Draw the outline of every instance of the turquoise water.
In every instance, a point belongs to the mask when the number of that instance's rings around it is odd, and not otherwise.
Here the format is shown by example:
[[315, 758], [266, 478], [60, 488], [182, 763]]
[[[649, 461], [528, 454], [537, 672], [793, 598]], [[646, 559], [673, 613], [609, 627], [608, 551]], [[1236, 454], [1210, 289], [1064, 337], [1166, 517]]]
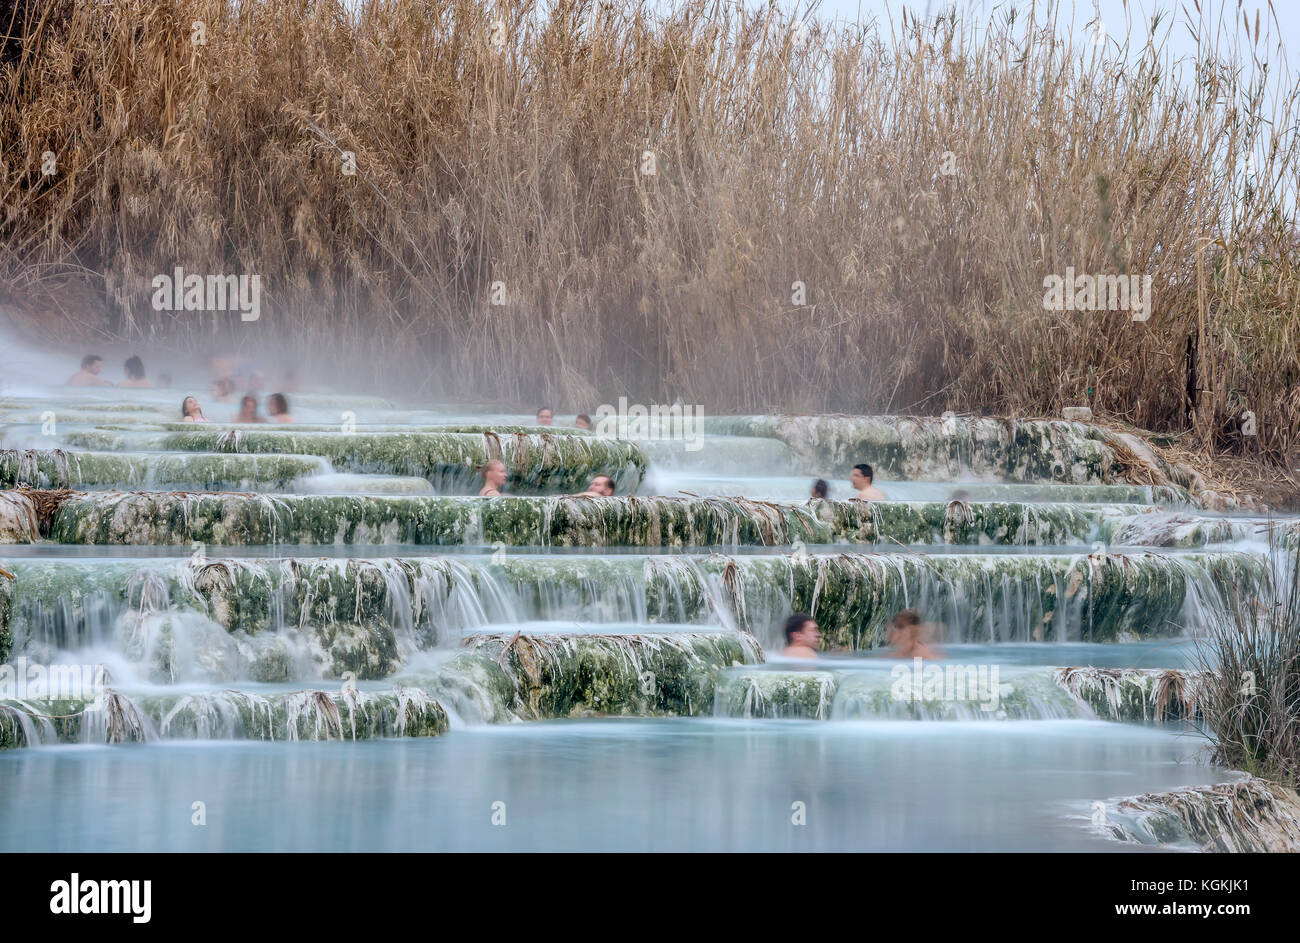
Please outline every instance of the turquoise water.
[[[90, 725], [72, 745], [51, 734], [24, 748], [0, 750], [0, 851], [408, 851], [467, 850], [680, 851], [1135, 851], [1092, 826], [1094, 803], [1231, 777], [1208, 764], [1205, 740], [1184, 727], [1103, 722], [1056, 684], [1051, 667], [1186, 669], [1223, 586], [1248, 576], [1263, 550], [1252, 517], [1169, 507], [1180, 497], [1122, 483], [990, 479], [959, 468], [953, 474], [878, 482], [893, 501], [935, 502], [933, 539], [903, 547], [889, 543], [572, 547], [492, 546], [472, 535], [449, 547], [388, 543], [228, 546], [30, 543], [0, 546], [0, 567], [17, 575], [10, 606], [17, 656], [106, 665], [123, 699], [191, 698], [220, 714], [220, 723], [167, 726], [156, 703], [143, 728], [150, 742], [105, 744], [107, 724]], [[739, 496], [806, 507], [813, 478], [831, 479], [831, 497], [848, 497], [848, 487], [774, 437], [709, 434], [695, 451], [673, 442], [641, 442], [650, 465], [637, 493]], [[117, 437], [137, 450], [173, 433], [180, 392], [58, 390], [0, 402], [1, 446], [48, 449]], [[973, 719], [923, 720], [875, 698], [900, 662], [882, 649], [884, 620], [905, 606], [921, 609], [949, 666], [999, 666], [1011, 709]], [[359, 690], [388, 698], [404, 684], [446, 700], [447, 727], [408, 737], [317, 742], [290, 722], [275, 743], [250, 740], [285, 699], [318, 720], [342, 701], [341, 680], [360, 666]], [[1083, 529], [1053, 531], [1041, 546], [1019, 539], [1017, 520], [967, 546], [944, 536], [947, 502], [961, 491], [969, 502], [1023, 502], [1023, 521], [1076, 507], [1133, 517], [1122, 541], [1099, 547]], [[290, 397], [298, 419], [328, 433], [349, 415], [360, 433], [453, 423], [531, 426], [533, 415], [463, 408], [407, 407], [372, 398], [312, 394]], [[451, 487], [439, 475], [406, 468], [343, 471], [316, 455], [299, 478], [256, 482], [261, 494], [395, 495], [427, 495]], [[822, 720], [809, 721], [765, 687], [771, 719], [752, 720], [709, 686], [730, 679], [743, 708], [753, 672], [833, 674]], [[780, 625], [797, 600], [840, 636], [814, 663], [781, 657]], [[677, 701], [637, 699], [643, 677], [682, 669], [667, 679]], [[754, 640], [718, 662], [680, 639]], [[1152, 545], [1176, 517], [1188, 547], [1211, 544], [1214, 556]], [[469, 668], [457, 660], [483, 635], [491, 637]], [[264, 713], [245, 723], [237, 708], [255, 697]], [[60, 425], [47, 435], [40, 416], [53, 403]], [[237, 404], [209, 406], [209, 418], [226, 421]], [[458, 494], [477, 488], [472, 475], [455, 479]], [[195, 803], [203, 803], [206, 825], [192, 825]]]
[[[1091, 828], [1092, 801], [1225, 778], [1196, 759], [1201, 741], [1164, 730], [1087, 721], [1043, 721], [999, 723], [850, 722], [826, 724], [675, 719], [547, 722], [458, 730], [439, 738], [345, 743], [254, 744], [226, 743], [44, 748], [0, 754], [0, 851], [1108, 851], [1140, 849], [1108, 840]], [[206, 827], [191, 825], [195, 801], [206, 803]], [[806, 825], [792, 825], [795, 802], [804, 802]], [[505, 825], [491, 824], [496, 802], [505, 802]]]
[[[993, 644], [955, 643], [942, 645], [942, 654], [947, 661], [963, 664], [1035, 665], [1042, 666], [1086, 665], [1109, 668], [1183, 668], [1194, 663], [1197, 644], [1193, 639], [1178, 638], [1161, 640], [1146, 640], [1114, 644], [1075, 642], [1018, 643], [1006, 642]], [[859, 668], [874, 661], [895, 663], [894, 659], [885, 658], [883, 652], [868, 653], [826, 655], [817, 660], [817, 667], [832, 668], [840, 667]]]

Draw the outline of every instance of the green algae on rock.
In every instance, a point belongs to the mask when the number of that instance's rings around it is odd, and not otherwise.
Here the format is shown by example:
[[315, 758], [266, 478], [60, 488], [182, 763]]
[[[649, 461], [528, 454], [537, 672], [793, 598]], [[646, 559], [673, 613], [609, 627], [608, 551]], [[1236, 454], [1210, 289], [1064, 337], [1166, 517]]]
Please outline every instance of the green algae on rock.
[[318, 456], [256, 455], [68, 452], [60, 449], [45, 450], [0, 450], [0, 488], [23, 484], [39, 489], [137, 489], [219, 491], [280, 491], [291, 489], [298, 478], [329, 471], [329, 464]]
[[98, 704], [83, 700], [0, 700], [0, 749], [59, 743], [87, 743], [104, 744], [147, 741], [156, 738], [152, 725], [130, 698], [111, 688], [104, 691]]
[[[117, 622], [166, 638], [165, 625], [145, 619], [154, 613], [199, 614], [237, 638], [229, 663], [254, 667], [260, 680], [293, 680], [307, 676], [285, 661], [286, 653], [256, 640], [262, 635], [293, 633], [309, 647], [313, 665], [328, 676], [381, 677], [415, 652], [453, 643], [484, 624], [532, 619], [675, 624], [717, 622], [749, 631], [775, 646], [781, 620], [791, 611], [808, 611], [818, 619], [829, 649], [866, 650], [884, 645], [887, 622], [899, 609], [919, 606], [950, 642], [1109, 641], [1175, 635], [1191, 627], [1201, 608], [1215, 606], [1228, 586], [1249, 587], [1264, 577], [1268, 561], [1250, 553], [1041, 555], [865, 553], [816, 554], [801, 552], [776, 555], [537, 555], [345, 558], [188, 558], [147, 561], [18, 558], [0, 565], [17, 576], [11, 592], [9, 630], [21, 639], [45, 639], [69, 649], [91, 643], [99, 627]], [[162, 676], [173, 676], [166, 658], [156, 665]]]
[[763, 651], [753, 637], [739, 632], [703, 631], [622, 635], [563, 633], [471, 635], [463, 643], [469, 652], [485, 654], [503, 665], [516, 686], [514, 710], [521, 717], [537, 719], [591, 714], [695, 716], [712, 708], [716, 670], [736, 664], [761, 663]]
[[1171, 669], [1096, 668], [1098, 667], [1065, 667], [1054, 669], [1055, 681], [1064, 689], [1085, 703], [1102, 719], [1125, 722], [1151, 722], [1158, 723], [1197, 719], [1200, 714], [1199, 701], [1201, 680], [1196, 672]]
[[1006, 503], [814, 501], [802, 504], [780, 504], [736, 498], [567, 496], [482, 498], [410, 496], [286, 495], [106, 492], [77, 494], [60, 505], [50, 536], [62, 543], [179, 545], [197, 542], [213, 545], [290, 544], [491, 544], [578, 547], [640, 546], [691, 547], [843, 543], [1062, 545], [1086, 543], [1135, 513], [1131, 505], [1068, 506]]
[[1137, 436], [1087, 423], [1062, 420], [955, 417], [845, 416], [733, 416], [707, 418], [705, 428], [712, 433], [775, 437], [790, 446], [802, 462], [804, 473], [846, 476], [854, 463], [869, 462], [881, 477], [920, 480], [950, 480], [971, 475], [994, 475], [1008, 480], [1097, 484], [1140, 483], [1161, 486], [1189, 501], [1223, 509], [1239, 506], [1236, 496], [1214, 490], [1195, 470], [1162, 459]]
[[782, 671], [767, 669], [736, 668], [720, 672], [717, 678], [714, 711], [715, 715], [725, 717], [776, 719], [829, 719], [838, 683], [838, 674], [828, 671]]
[[415, 432], [361, 433], [239, 430], [192, 430], [165, 435], [159, 447], [174, 451], [314, 455], [328, 459], [335, 470], [349, 472], [423, 477], [446, 491], [472, 493], [481, 482], [477, 472], [488, 460], [499, 459], [505, 462], [510, 476], [506, 486], [521, 493], [581, 493], [594, 475], [609, 475], [621, 493], [634, 491], [646, 473], [648, 462], [634, 442], [564, 434]]
[[415, 685], [429, 692], [461, 720], [473, 723], [507, 723], [522, 720], [512, 709], [519, 701], [514, 680], [498, 661], [484, 654], [461, 649], [440, 660], [434, 667], [425, 666], [405, 671], [392, 679], [396, 683]]
[[296, 740], [356, 740], [386, 737], [426, 737], [440, 735], [448, 730], [448, 715], [436, 699], [416, 687], [398, 687], [390, 691], [364, 691], [349, 687], [336, 691], [306, 690], [266, 696], [234, 690], [197, 694], [142, 696], [142, 709], [153, 718], [161, 738]]
[[138, 695], [133, 698], [109, 688], [99, 709], [88, 703], [66, 701], [0, 702], [0, 749], [58, 743], [102, 743], [143, 742], [161, 739], [355, 740], [385, 737], [426, 737], [440, 735], [448, 730], [448, 716], [437, 700], [418, 688], [399, 687], [388, 691], [363, 691], [349, 687], [334, 691], [306, 690], [266, 695], [236, 690]]
[[[954, 641], [1109, 641], [1175, 635], [1184, 631], [1184, 607], [1216, 605], [1227, 585], [1249, 585], [1263, 578], [1268, 564], [1261, 558], [1244, 554], [1210, 554], [1180, 557], [1151, 554], [1006, 555], [804, 554], [777, 556], [709, 557], [695, 565], [704, 576], [715, 576], [721, 598], [739, 627], [764, 634], [790, 611], [809, 612], [818, 620], [827, 648], [868, 649], [883, 646], [889, 619], [901, 609], [921, 606], [932, 624], [946, 626]], [[688, 578], [673, 579], [675, 598], [693, 600]], [[963, 622], [976, 615], [983, 617], [979, 635]], [[705, 608], [702, 599], [687, 613]], [[656, 565], [672, 569], [672, 560]], [[696, 592], [705, 592], [696, 580]]]

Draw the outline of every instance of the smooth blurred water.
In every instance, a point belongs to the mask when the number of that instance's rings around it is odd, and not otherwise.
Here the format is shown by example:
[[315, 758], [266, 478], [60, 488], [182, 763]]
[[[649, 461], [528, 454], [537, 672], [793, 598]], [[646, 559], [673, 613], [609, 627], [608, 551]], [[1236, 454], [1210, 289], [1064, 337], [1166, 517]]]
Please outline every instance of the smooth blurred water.
[[[833, 720], [618, 719], [470, 726], [457, 717], [446, 735], [424, 739], [281, 743], [171, 741], [103, 747], [64, 746], [0, 751], [0, 851], [387, 851], [391, 850], [866, 851], [1137, 850], [1100, 836], [1089, 824], [1092, 802], [1222, 780], [1229, 774], [1208, 766], [1202, 739], [1174, 729], [1083, 720], [854, 720], [855, 712], [832, 712]], [[711, 610], [705, 624], [649, 623], [638, 557], [708, 553], [709, 548], [519, 548], [503, 549], [505, 559], [619, 557], [634, 570], [570, 585], [558, 578], [535, 595], [513, 595], [501, 574], [482, 575], [483, 612], [444, 633], [447, 647], [416, 651], [383, 681], [363, 682], [363, 690], [386, 688], [446, 663], [464, 629], [535, 635], [717, 631], [724, 618]], [[178, 384], [171, 391], [37, 388], [73, 372], [76, 363], [51, 360], [9, 381], [0, 409], [0, 445], [52, 449], [80, 430], [135, 436], [159, 449], [186, 392], [196, 393], [214, 423], [231, 419], [239, 404], [211, 402], [203, 371], [171, 368]], [[813, 486], [791, 447], [775, 439], [709, 434], [697, 442], [644, 441], [652, 467], [641, 494], [731, 495], [803, 503]], [[948, 664], [1004, 666], [1006, 679], [1053, 682], [1045, 666], [1184, 668], [1195, 643], [1167, 639], [1119, 644], [1057, 643], [939, 644]], [[358, 431], [447, 423], [532, 425], [536, 417], [487, 407], [400, 407], [378, 398], [290, 393], [291, 409], [301, 424], [355, 423]], [[98, 599], [89, 577], [64, 594], [70, 610], [102, 611], [104, 624], [71, 660], [110, 663], [131, 694], [238, 689], [267, 696], [303, 688], [304, 680], [274, 684], [184, 676], [184, 683], [162, 684], [119, 650], [107, 619], [127, 606]], [[969, 501], [1149, 502], [1147, 490], [1124, 485], [882, 480], [878, 483], [893, 501], [949, 501], [963, 491]], [[452, 556], [484, 571], [490, 558], [484, 547], [316, 546], [220, 547], [220, 558]], [[40, 545], [4, 547], [5, 560], [63, 563], [90, 571], [119, 559], [171, 561], [191, 556], [192, 547]], [[322, 459], [318, 473], [294, 480], [289, 491], [334, 494], [430, 494], [443, 484], [399, 475], [337, 473]], [[770, 669], [814, 668], [836, 673], [841, 708], [900, 664], [877, 652], [798, 662], [772, 655]], [[1067, 547], [933, 545], [908, 550], [923, 557], [1081, 555], [1094, 549], [1085, 543]], [[928, 616], [946, 624], [952, 637], [1027, 637], [982, 628], [1003, 610], [934, 606]], [[203, 640], [231, 643], [216, 624], [185, 612], [166, 640], [203, 651]], [[769, 603], [770, 645], [791, 603], [784, 580], [774, 580], [770, 600], [755, 598], [751, 615]], [[732, 557], [791, 553], [789, 546], [726, 548]], [[1146, 515], [1133, 527], [1164, 528], [1168, 513]], [[864, 551], [864, 546], [801, 546], [801, 551]], [[832, 498], [850, 497], [846, 480], [830, 480]], [[205, 803], [207, 825], [191, 825], [195, 802]], [[496, 802], [505, 803], [505, 826], [491, 824]], [[806, 825], [793, 825], [794, 803], [804, 803]], [[46, 410], [57, 416], [58, 434], [45, 432]], [[1220, 549], [1255, 552], [1261, 546], [1224, 543]], [[906, 601], [925, 610], [931, 598], [923, 593]], [[1250, 521], [1196, 512], [1195, 519]], [[264, 640], [290, 628], [273, 622]], [[413, 603], [399, 592], [399, 616]]]
[[[1059, 666], [1090, 666], [1108, 668], [1183, 668], [1191, 665], [1197, 644], [1194, 639], [1175, 638], [1112, 643], [1058, 642], [963, 644], [950, 643], [939, 646], [944, 660], [964, 664]], [[879, 663], [888, 668], [898, 662], [888, 657], [887, 650], [849, 654], [823, 655], [816, 663], [819, 668], [863, 668]], [[769, 662], [784, 668], [791, 662], [769, 655]]]
[[[949, 501], [961, 497], [968, 502], [997, 501], [1032, 503], [1061, 502], [1088, 503], [1151, 503], [1152, 489], [1130, 485], [1077, 485], [966, 480], [940, 481], [904, 481], [879, 478], [876, 482], [890, 501]], [[637, 493], [644, 495], [680, 495], [741, 497], [780, 502], [803, 502], [810, 498], [816, 475], [767, 475], [754, 473], [733, 461], [715, 466], [710, 473], [666, 469], [654, 465]], [[848, 482], [824, 476], [828, 483], [828, 497], [838, 500], [852, 499], [855, 493]], [[737, 468], [733, 473], [725, 473], [729, 465]]]
[[[962, 722], [759, 722], [674, 719], [575, 721], [474, 728], [431, 739], [335, 743], [173, 743], [142, 746], [41, 748], [0, 755], [0, 851], [1102, 851], [1137, 850], [1102, 838], [1088, 824], [1092, 801], [1226, 778], [1196, 759], [1202, 741], [1159, 729], [1086, 721]], [[194, 802], [206, 803], [206, 826], [191, 825]], [[495, 802], [505, 802], [505, 826], [491, 824]], [[805, 803], [806, 825], [792, 825], [795, 802]]]

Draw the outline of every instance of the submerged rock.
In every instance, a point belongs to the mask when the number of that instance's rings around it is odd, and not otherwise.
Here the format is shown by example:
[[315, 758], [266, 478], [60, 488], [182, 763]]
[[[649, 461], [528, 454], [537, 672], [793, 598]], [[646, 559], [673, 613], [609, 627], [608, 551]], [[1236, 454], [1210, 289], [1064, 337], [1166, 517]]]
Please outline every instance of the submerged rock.
[[990, 664], [961, 665], [943, 661], [923, 663], [889, 661], [859, 668], [839, 666], [811, 670], [763, 668], [732, 669], [719, 674], [714, 712], [718, 716], [781, 719], [852, 720], [878, 719], [903, 720], [985, 720], [1062, 719], [1080, 715], [1076, 702], [1052, 681], [1051, 669]]
[[1117, 521], [1110, 534], [1111, 543], [1129, 546], [1178, 547], [1184, 548], [1252, 541], [1273, 543], [1293, 550], [1300, 546], [1300, 521], [1273, 521], [1263, 518], [1215, 518], [1176, 513], [1151, 513]]
[[1162, 793], [1146, 794], [1106, 804], [1106, 815], [1101, 827], [1109, 837], [1128, 842], [1194, 847], [1206, 852], [1300, 852], [1300, 799], [1294, 791], [1282, 785], [1255, 778], [1210, 786], [1190, 787]]
[[467, 723], [506, 723], [523, 719], [514, 712], [514, 706], [520, 702], [514, 680], [499, 662], [485, 654], [461, 649], [441, 660], [436, 666], [410, 670], [392, 680], [418, 686], [432, 695], [460, 720]]
[[11, 543], [31, 543], [40, 539], [39, 521], [35, 505], [31, 498], [17, 491], [0, 491], [0, 544]]

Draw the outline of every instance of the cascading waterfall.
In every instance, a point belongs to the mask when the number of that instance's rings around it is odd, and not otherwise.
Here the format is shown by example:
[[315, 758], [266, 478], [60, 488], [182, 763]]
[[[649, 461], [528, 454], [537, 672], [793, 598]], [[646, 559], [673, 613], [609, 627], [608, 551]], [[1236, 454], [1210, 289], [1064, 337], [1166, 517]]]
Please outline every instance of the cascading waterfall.
[[[655, 428], [635, 442], [533, 424], [530, 416], [444, 416], [361, 399], [304, 397], [297, 427], [178, 424], [173, 404], [119, 404], [62, 392], [57, 432], [42, 430], [43, 401], [0, 402], [5, 429], [0, 468], [0, 665], [74, 665], [102, 672], [103, 686], [75, 697], [0, 676], [0, 747], [100, 744], [255, 740], [310, 753], [301, 743], [444, 737], [478, 724], [539, 736], [588, 717], [635, 718], [684, 730], [756, 731], [795, 745], [832, 728], [876, 751], [886, 741], [938, 743], [977, 723], [982, 737], [1016, 737], [1019, 725], [1084, 739], [1071, 758], [1108, 744], [1120, 722], [1153, 738], [1185, 731], [1200, 719], [1200, 677], [1176, 660], [1222, 610], [1228, 592], [1254, 593], [1272, 573], [1269, 549], [1300, 547], [1297, 522], [1207, 510], [1230, 505], [1195, 475], [1125, 435], [1074, 422], [880, 417], [711, 417], [699, 442], [666, 441]], [[1281, 846], [1291, 834], [1285, 796], [1207, 791], [1169, 798], [1166, 780], [1141, 779], [1147, 796], [1116, 802], [1109, 838], [1237, 849]], [[838, 498], [851, 465], [868, 460], [895, 501], [807, 500], [812, 477], [830, 478]], [[902, 609], [917, 609], [940, 659], [917, 663], [890, 650], [889, 623]], [[808, 612], [820, 627], [822, 658], [808, 663], [783, 655], [782, 623], [791, 612]], [[498, 457], [510, 466], [505, 498], [478, 498], [477, 466]], [[596, 473], [614, 477], [617, 497], [578, 495]], [[1219, 807], [1249, 801], [1255, 832]], [[364, 417], [354, 429], [334, 424], [342, 409]], [[878, 732], [906, 722], [907, 738]]]
[[[1249, 586], [1265, 577], [1267, 560], [1246, 554], [1082, 554], [1026, 555], [802, 554], [773, 555], [542, 556], [387, 558], [233, 558], [146, 562], [14, 560], [6, 626], [23, 650], [55, 650], [109, 644], [115, 636], [145, 649], [158, 633], [195, 638], [207, 622], [220, 628], [220, 640], [238, 639], [245, 652], [269, 635], [316, 638], [321, 662], [332, 638], [355, 635], [375, 659], [405, 660], [418, 651], [455, 642], [484, 626], [567, 619], [596, 623], [695, 623], [751, 631], [771, 647], [779, 644], [774, 632], [786, 612], [804, 610], [818, 618], [831, 647], [859, 650], [882, 647], [889, 618], [903, 607], [923, 610], [947, 642], [1091, 641], [1176, 635], [1195, 630], [1228, 586]], [[200, 619], [177, 632], [182, 618]]]
[[771, 667], [729, 670], [719, 677], [714, 709], [717, 716], [772, 719], [853, 720], [1043, 720], [1093, 716], [1087, 704], [1055, 679], [1054, 669], [987, 665], [918, 664], [890, 661], [867, 667], [838, 665], [828, 670], [804, 671]]
[[[1082, 505], [1005, 503], [817, 501], [795, 504], [717, 497], [504, 497], [495, 499], [376, 495], [366, 497], [302, 494], [281, 496], [244, 494], [77, 492], [61, 501], [53, 518], [51, 539], [69, 544], [168, 546], [197, 542], [218, 546], [281, 544], [415, 544], [424, 545], [503, 544], [509, 546], [597, 547], [726, 547], [832, 543], [910, 545], [928, 544], [1043, 546], [1078, 545], [1108, 538], [1135, 517], [1152, 512], [1132, 505]], [[36, 538], [18, 525], [4, 532], [9, 542], [30, 542]]]

